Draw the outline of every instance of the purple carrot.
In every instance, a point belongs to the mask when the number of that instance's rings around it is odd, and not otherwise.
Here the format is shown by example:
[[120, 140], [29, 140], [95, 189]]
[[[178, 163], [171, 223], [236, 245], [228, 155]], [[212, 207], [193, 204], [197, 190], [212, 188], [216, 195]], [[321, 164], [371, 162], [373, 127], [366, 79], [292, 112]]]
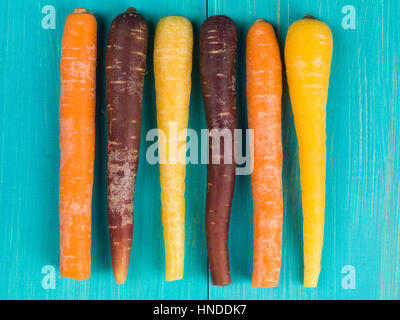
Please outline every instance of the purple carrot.
[[[205, 108], [207, 126], [211, 133], [209, 139], [209, 159], [207, 181], [206, 212], [206, 232], [208, 256], [212, 280], [214, 285], [223, 286], [230, 284], [231, 280], [229, 266], [228, 233], [232, 200], [234, 191], [236, 165], [234, 158], [234, 129], [237, 129], [237, 116], [235, 78], [235, 70], [237, 39], [237, 30], [235, 24], [230, 18], [221, 15], [211, 17], [205, 20], [200, 31], [200, 67], [203, 99]], [[228, 131], [230, 135], [218, 142], [220, 147], [219, 154], [213, 154], [212, 132], [216, 131], [212, 129]], [[228, 147], [229, 144], [233, 147], [227, 154], [224, 146]], [[219, 159], [220, 164], [214, 163]]]
[[125, 282], [128, 273], [133, 231], [133, 213], [134, 191], [138, 162], [142, 116], [142, 100], [146, 61], [148, 30], [146, 20], [133, 8], [128, 8], [125, 13], [119, 15], [113, 20], [109, 34], [106, 56], [107, 104], [108, 130], [108, 214], [112, 264], [115, 279], [119, 284]]

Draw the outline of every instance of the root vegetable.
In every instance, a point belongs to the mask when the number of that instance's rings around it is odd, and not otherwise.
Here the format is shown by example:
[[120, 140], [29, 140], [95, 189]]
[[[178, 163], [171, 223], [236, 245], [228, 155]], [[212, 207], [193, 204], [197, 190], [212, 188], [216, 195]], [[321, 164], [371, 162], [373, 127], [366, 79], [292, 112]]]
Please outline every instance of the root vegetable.
[[138, 168], [142, 115], [142, 104], [143, 88], [146, 64], [148, 29], [146, 21], [134, 8], [128, 8], [126, 12], [117, 16], [112, 23], [108, 38], [106, 58], [107, 102], [108, 124], [108, 215], [112, 264], [115, 280], [120, 284], [125, 282], [128, 273], [132, 242], [133, 230], [133, 212], [135, 181]]
[[97, 23], [95, 17], [85, 9], [78, 8], [66, 18], [61, 48], [61, 90], [59, 110], [60, 132], [60, 158], [59, 191], [60, 237], [60, 271], [62, 277], [68, 277], [78, 280], [83, 280], [90, 277], [90, 268], [91, 256], [90, 252], [91, 238], [91, 219], [94, 157], [95, 145], [95, 105], [97, 33]]
[[179, 161], [177, 153], [170, 150], [182, 150], [186, 143], [186, 135], [184, 140], [179, 140], [177, 135], [172, 134], [172, 127], [175, 127], [177, 133], [186, 133], [188, 121], [191, 86], [192, 57], [193, 45], [193, 32], [191, 23], [187, 18], [176, 16], [169, 16], [161, 19], [157, 24], [154, 43], [154, 67], [157, 113], [157, 122], [158, 128], [163, 134], [159, 135], [159, 155], [161, 160], [165, 159], [165, 163], [160, 163], [160, 175], [162, 214], [164, 233], [166, 268], [165, 280], [170, 281], [182, 279], [184, 270], [185, 226], [185, 163]]
[[281, 263], [283, 210], [282, 195], [282, 151], [281, 118], [282, 71], [279, 47], [272, 25], [260, 18], [251, 27], [248, 32], [246, 44], [247, 105], [249, 129], [254, 129], [254, 168], [251, 176], [253, 204], [253, 264], [252, 287], [273, 287], [278, 286]]
[[290, 27], [286, 38], [285, 51], [285, 59], [289, 89], [299, 148], [300, 177], [302, 192], [303, 219], [304, 263], [304, 287], [316, 287], [321, 267], [320, 265], [323, 243], [325, 199], [326, 151], [326, 106], [328, 94], [329, 80], [333, 45], [332, 34], [328, 25], [310, 16], [306, 16], [305, 18], [294, 23]]
[[[206, 217], [206, 232], [208, 256], [213, 284], [219, 286], [229, 285], [231, 281], [229, 266], [228, 234], [232, 201], [234, 190], [236, 166], [234, 156], [234, 131], [237, 127], [237, 114], [235, 80], [235, 70], [237, 39], [237, 30], [235, 24], [229, 17], [219, 15], [207, 18], [201, 27], [200, 34], [200, 67], [203, 99], [206, 113], [207, 126], [210, 131], [209, 144], [209, 160], [207, 178]], [[214, 143], [215, 146], [219, 145], [219, 151], [214, 149], [213, 143], [220, 135], [225, 133], [225, 137]]]

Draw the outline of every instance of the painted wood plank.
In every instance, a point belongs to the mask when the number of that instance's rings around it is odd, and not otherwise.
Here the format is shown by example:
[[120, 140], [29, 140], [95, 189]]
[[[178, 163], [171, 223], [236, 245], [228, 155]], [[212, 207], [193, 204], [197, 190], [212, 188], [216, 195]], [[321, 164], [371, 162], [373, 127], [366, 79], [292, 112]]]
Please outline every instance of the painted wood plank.
[[[59, 278], [58, 170], [59, 166], [58, 125], [59, 73], [60, 48], [65, 18], [74, 8], [70, 1], [2, 1], [0, 10], [5, 26], [0, 35], [1, 51], [1, 88], [0, 171], [1, 209], [4, 218], [0, 228], [1, 259], [0, 268], [0, 298], [55, 299], [207, 299], [207, 266], [203, 219], [205, 203], [205, 166], [188, 165], [186, 183], [186, 251], [184, 280], [170, 283], [164, 281], [164, 254], [161, 217], [159, 175], [159, 166], [146, 163], [145, 150], [152, 143], [144, 141], [147, 131], [156, 127], [156, 114], [152, 55], [154, 31], [157, 21], [164, 15], [185, 15], [193, 22], [195, 34], [195, 53], [189, 127], [196, 129], [203, 127], [205, 122], [200, 96], [197, 39], [199, 24], [206, 18], [206, 1], [199, 1], [194, 4], [190, 1], [136, 1], [134, 5], [148, 21], [150, 26], [148, 68], [145, 84], [143, 117], [142, 144], [135, 196], [134, 237], [130, 269], [126, 284], [121, 286], [116, 285], [112, 274], [109, 247], [106, 204], [106, 162], [107, 158], [104, 56], [108, 30], [114, 17], [132, 5], [132, 1], [80, 1], [79, 5], [94, 11], [98, 22], [99, 45], [98, 62], [98, 86], [96, 124], [96, 149], [92, 236], [92, 275], [90, 279], [82, 282]], [[45, 30], [41, 28], [42, 7], [51, 3], [56, 9], [56, 30]], [[41, 273], [43, 265], [55, 266], [57, 276], [55, 290], [44, 290], [40, 282], [45, 275]]]
[[[399, 233], [400, 229], [399, 206], [400, 191], [395, 182], [399, 179], [399, 140], [400, 126], [398, 121], [399, 109], [398, 51], [400, 5], [398, 1], [373, 2], [367, 1], [295, 1], [291, 0], [271, 1], [245, 1], [232, 5], [232, 1], [220, 0], [209, 0], [208, 15], [223, 14], [230, 16], [237, 23], [240, 36], [240, 44], [238, 52], [238, 88], [239, 110], [242, 126], [246, 125], [245, 82], [244, 56], [245, 52], [245, 38], [248, 28], [258, 18], [263, 18], [272, 22], [278, 33], [282, 50], [289, 25], [309, 13], [328, 23], [332, 29], [334, 40], [334, 48], [327, 113], [327, 155], [326, 212], [325, 238], [320, 281], [317, 289], [303, 289], [302, 226], [297, 143], [287, 87], [285, 83], [282, 110], [284, 161], [284, 211], [283, 256], [280, 284], [278, 288], [260, 289], [250, 289], [252, 250], [252, 209], [249, 177], [239, 177], [236, 188], [230, 233], [231, 264], [233, 283], [227, 289], [210, 286], [209, 295], [211, 299], [399, 299]], [[356, 30], [342, 29], [343, 5], [353, 5], [356, 13]], [[346, 265], [354, 266], [356, 273], [356, 289], [347, 291], [342, 287], [343, 269]]]

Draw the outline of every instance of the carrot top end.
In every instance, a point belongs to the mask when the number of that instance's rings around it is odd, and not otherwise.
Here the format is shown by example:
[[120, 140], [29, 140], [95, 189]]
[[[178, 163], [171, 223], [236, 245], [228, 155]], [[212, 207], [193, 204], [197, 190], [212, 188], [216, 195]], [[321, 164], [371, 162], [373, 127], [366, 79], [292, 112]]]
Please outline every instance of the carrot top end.
[[73, 13], [76, 14], [92, 14], [92, 12], [84, 8], [77, 8], [75, 9], [74, 9]]
[[318, 20], [318, 19], [313, 16], [309, 14], [306, 14], [303, 19]]
[[138, 11], [133, 7], [131, 7], [127, 9], [126, 12], [126, 13], [133, 14], [138, 14]]

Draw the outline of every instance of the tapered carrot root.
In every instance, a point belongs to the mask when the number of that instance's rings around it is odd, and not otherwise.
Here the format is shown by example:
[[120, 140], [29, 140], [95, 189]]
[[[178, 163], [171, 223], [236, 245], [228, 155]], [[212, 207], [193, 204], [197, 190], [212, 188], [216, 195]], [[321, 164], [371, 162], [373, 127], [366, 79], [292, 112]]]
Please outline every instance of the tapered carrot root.
[[113, 20], [109, 34], [106, 58], [108, 129], [108, 214], [112, 263], [114, 275], [117, 283], [124, 283], [128, 274], [133, 232], [133, 211], [135, 182], [138, 166], [142, 116], [142, 101], [147, 49], [148, 28], [145, 20], [134, 8], [130, 8], [124, 13], [119, 15]]
[[[210, 131], [209, 146], [209, 160], [207, 178], [206, 216], [206, 232], [208, 256], [213, 284], [219, 286], [229, 285], [231, 281], [229, 265], [228, 234], [231, 208], [234, 189], [236, 164], [234, 157], [234, 131], [237, 127], [236, 93], [235, 84], [235, 70], [237, 39], [237, 31], [234, 22], [226, 16], [214, 16], [205, 20], [200, 31], [200, 67], [203, 99], [206, 113], [207, 126]], [[220, 149], [218, 154], [214, 148], [212, 140], [224, 132], [228, 133], [219, 143]], [[229, 145], [233, 147], [226, 154], [225, 152]]]
[[74, 9], [76, 10], [66, 18], [61, 48], [61, 90], [59, 111], [60, 131], [60, 153], [59, 197], [60, 231], [60, 271], [62, 277], [68, 277], [78, 280], [83, 280], [90, 277], [90, 267], [91, 257], [90, 253], [91, 237], [91, 210], [93, 179], [94, 145], [95, 139], [95, 101], [97, 20], [85, 9]]
[[[160, 164], [160, 174], [162, 217], [164, 232], [166, 267], [165, 280], [170, 281], [182, 279], [184, 268], [185, 226], [185, 164], [180, 161], [176, 150], [184, 150], [186, 142], [186, 133], [188, 121], [189, 102], [190, 98], [193, 42], [193, 33], [192, 26], [189, 20], [183, 17], [170, 16], [162, 18], [158, 23], [155, 34], [154, 47], [154, 68], [157, 111], [157, 123], [160, 133], [158, 142], [160, 159], [165, 162]], [[184, 139], [178, 140], [179, 132], [184, 132]], [[173, 134], [175, 129], [178, 135]]]
[[308, 16], [292, 24], [288, 31], [285, 47], [285, 59], [289, 89], [299, 148], [300, 177], [302, 190], [303, 221], [304, 257], [304, 287], [317, 287], [320, 270], [320, 265], [323, 243], [325, 199], [326, 141], [326, 106], [328, 94], [329, 80], [333, 43], [331, 30], [327, 24]]
[[281, 263], [283, 209], [282, 196], [282, 153], [281, 120], [282, 71], [279, 47], [272, 25], [260, 18], [249, 30], [246, 43], [247, 105], [249, 129], [254, 129], [254, 169], [251, 177], [253, 204], [253, 264], [252, 287], [273, 287], [278, 286]]

